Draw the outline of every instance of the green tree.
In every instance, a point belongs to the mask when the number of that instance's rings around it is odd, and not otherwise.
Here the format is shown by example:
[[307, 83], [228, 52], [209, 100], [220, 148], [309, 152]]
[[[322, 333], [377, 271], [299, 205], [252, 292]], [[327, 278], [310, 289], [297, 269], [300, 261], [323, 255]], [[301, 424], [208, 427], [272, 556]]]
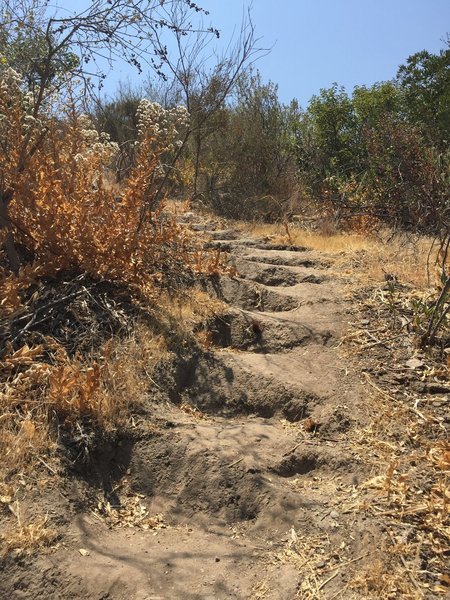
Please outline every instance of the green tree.
[[3, 19], [0, 25], [0, 59], [3, 67], [9, 66], [22, 76], [30, 91], [38, 91], [41, 82], [44, 78], [46, 84], [57, 88], [67, 75], [80, 69], [80, 59], [75, 52], [64, 46], [49, 54], [49, 48], [57, 46], [55, 35], [52, 31], [45, 32], [41, 27], [43, 15], [43, 7], [37, 4], [29, 9], [26, 20], [17, 22], [12, 19], [11, 12], [3, 13]]
[[382, 119], [387, 115], [393, 116], [399, 119], [405, 118], [405, 100], [404, 95], [398, 84], [392, 81], [377, 83], [370, 87], [362, 86], [356, 86], [353, 91], [352, 100], [355, 116], [359, 126], [377, 127]]
[[442, 148], [446, 147], [450, 141], [450, 48], [441, 50], [438, 54], [433, 54], [425, 50], [412, 55], [407, 59], [406, 64], [401, 66], [398, 71], [397, 78], [404, 93], [410, 120], [421, 127], [423, 133], [432, 143]]
[[232, 217], [246, 218], [265, 215], [267, 219], [274, 219], [282, 215], [293, 194], [295, 187], [294, 159], [292, 133], [298, 110], [295, 103], [285, 107], [279, 100], [277, 86], [271, 82], [266, 84], [262, 82], [260, 74], [250, 70], [239, 77], [233, 102], [220, 113], [221, 127], [211, 135], [202, 153], [201, 166], [203, 189], [207, 202], [220, 212]]
[[340, 190], [340, 181], [360, 170], [360, 157], [361, 153], [360, 140], [358, 132], [358, 120], [351, 97], [347, 93], [342, 87], [335, 84], [330, 88], [321, 90], [319, 94], [312, 98], [307, 108], [302, 114], [295, 131], [296, 141], [296, 156], [302, 180], [312, 197], [316, 199], [321, 198], [331, 201], [333, 205], [338, 205], [341, 197]]
[[312, 132], [315, 142], [321, 150], [321, 162], [324, 177], [334, 176], [350, 172], [354, 169], [357, 154], [355, 133], [357, 123], [352, 100], [348, 95], [344, 88], [335, 85], [328, 89], [321, 89], [319, 96], [313, 96], [308, 108], [311, 120]]

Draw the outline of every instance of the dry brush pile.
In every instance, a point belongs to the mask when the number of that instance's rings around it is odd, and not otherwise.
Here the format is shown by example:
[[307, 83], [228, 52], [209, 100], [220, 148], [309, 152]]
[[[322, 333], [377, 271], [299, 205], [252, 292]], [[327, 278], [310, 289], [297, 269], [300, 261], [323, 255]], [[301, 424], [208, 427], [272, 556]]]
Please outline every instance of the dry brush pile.
[[[107, 137], [96, 131], [70, 97], [55, 108], [55, 101], [47, 100], [36, 112], [36, 100], [13, 69], [0, 71], [0, 196], [1, 202], [0, 301], [0, 452], [3, 458], [0, 495], [13, 496], [16, 475], [56, 448], [71, 449], [71, 459], [85, 458], [94, 431], [112, 429], [128, 417], [129, 402], [137, 402], [145, 391], [146, 375], [172, 344], [178, 344], [174, 296], [192, 286], [198, 276], [216, 273], [221, 267], [221, 255], [203, 250], [203, 243], [187, 228], [179, 224], [163, 205], [167, 157], [175, 151], [190, 115], [181, 107], [166, 110], [157, 104], [141, 101], [138, 114], [137, 163], [119, 197], [105, 179], [105, 170], [118, 148]], [[193, 306], [191, 313], [205, 311]]]

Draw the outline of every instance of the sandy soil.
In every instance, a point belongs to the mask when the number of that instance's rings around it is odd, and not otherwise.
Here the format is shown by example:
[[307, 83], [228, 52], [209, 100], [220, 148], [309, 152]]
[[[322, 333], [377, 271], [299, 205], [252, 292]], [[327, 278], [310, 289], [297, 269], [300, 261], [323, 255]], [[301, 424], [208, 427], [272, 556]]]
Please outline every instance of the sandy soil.
[[[378, 549], [378, 531], [363, 515], [350, 509], [356, 488], [370, 476], [369, 469], [352, 442], [353, 432], [365, 425], [364, 392], [356, 365], [342, 353], [338, 343], [353, 317], [351, 304], [344, 299], [343, 282], [330, 274], [328, 259], [318, 253], [244, 238], [233, 231], [213, 231], [211, 244], [230, 250], [239, 276], [210, 283], [210, 290], [229, 304], [229, 312], [211, 324], [213, 349], [196, 356], [185, 358], [158, 372], [145, 409], [135, 417], [135, 434], [123, 433], [123, 438], [97, 452], [88, 475], [79, 473], [56, 487], [47, 509], [63, 534], [57, 548], [38, 557], [7, 562], [0, 580], [0, 595], [15, 600], [89, 599], [94, 600], [208, 600], [252, 598], [287, 600], [295, 598], [359, 598], [348, 585], [354, 575], [354, 566], [369, 565]], [[306, 578], [304, 567], [314, 554], [314, 569]], [[116, 508], [121, 510], [120, 517], [111, 518]]]

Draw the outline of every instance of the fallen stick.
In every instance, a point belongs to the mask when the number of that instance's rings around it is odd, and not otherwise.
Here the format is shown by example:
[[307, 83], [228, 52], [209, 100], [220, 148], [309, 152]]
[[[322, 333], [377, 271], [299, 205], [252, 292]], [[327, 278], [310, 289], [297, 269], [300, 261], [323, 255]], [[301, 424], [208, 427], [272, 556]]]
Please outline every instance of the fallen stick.
[[337, 443], [345, 441], [331, 438], [314, 438], [313, 440], [305, 439], [304, 439], [299, 442], [292, 448], [290, 450], [283, 454], [283, 458], [287, 456], [296, 450], [300, 445], [305, 444], [316, 445], [321, 443], [319, 442], [332, 442]]
[[301, 440], [301, 441], [297, 443], [294, 447], [282, 455], [285, 456], [283, 457], [287, 456], [293, 452], [302, 444], [307, 440]]
[[245, 459], [243, 458], [245, 457], [241, 457], [241, 458], [227, 465], [228, 468], [230, 468], [236, 465]]
[[[377, 340], [371, 343], [363, 344], [360, 349], [367, 349], [375, 347], [378, 345], [382, 345], [388, 349], [390, 348], [388, 344], [388, 343], [393, 341], [398, 338], [403, 336], [403, 334], [402, 334], [395, 336], [386, 340]], [[371, 336], [369, 337], [373, 337], [375, 336]]]
[[339, 564], [329, 568], [327, 571], [331, 571], [334, 570], [339, 569], [344, 566], [354, 563], [370, 555], [367, 553], [358, 557], [345, 562]]
[[49, 465], [41, 458], [39, 457], [37, 457], [37, 460], [43, 464], [50, 472], [56, 476], [58, 473]]
[[319, 591], [324, 587], [332, 580], [338, 575], [339, 571], [337, 570], [336, 572], [323, 582], [318, 586], [318, 589]]

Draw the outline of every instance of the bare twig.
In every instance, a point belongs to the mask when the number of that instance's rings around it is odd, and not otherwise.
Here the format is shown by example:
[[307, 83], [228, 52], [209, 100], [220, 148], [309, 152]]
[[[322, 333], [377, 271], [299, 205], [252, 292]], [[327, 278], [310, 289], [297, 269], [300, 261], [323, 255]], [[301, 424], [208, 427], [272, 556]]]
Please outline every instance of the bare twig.
[[319, 585], [318, 588], [319, 591], [324, 587], [339, 574], [339, 571], [337, 571], [333, 574]]
[[232, 467], [236, 465], [244, 460], [244, 457], [242, 457], [237, 460], [225, 466], [229, 467], [228, 468]]
[[40, 463], [44, 465], [52, 474], [57, 475], [58, 475], [57, 471], [56, 471], [49, 465], [40, 457], [38, 455], [37, 459]]

